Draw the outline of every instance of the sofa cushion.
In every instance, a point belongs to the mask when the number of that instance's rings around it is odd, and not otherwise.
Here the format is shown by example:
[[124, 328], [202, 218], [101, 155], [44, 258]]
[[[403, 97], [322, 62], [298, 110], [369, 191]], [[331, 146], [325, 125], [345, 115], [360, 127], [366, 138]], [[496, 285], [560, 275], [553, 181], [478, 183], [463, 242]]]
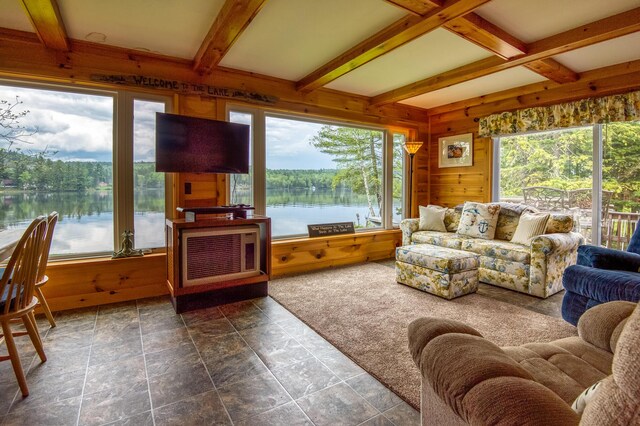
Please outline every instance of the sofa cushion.
[[546, 228], [549, 217], [549, 213], [527, 213], [522, 214], [519, 222], [511, 241], [513, 243], [528, 245], [533, 237], [543, 234]]
[[457, 231], [462, 210], [462, 206], [459, 206], [455, 208], [448, 208], [445, 214], [444, 220], [447, 231], [453, 233]]
[[485, 256], [512, 261], [526, 264], [530, 264], [531, 257], [530, 248], [522, 245], [498, 240], [466, 239], [461, 242], [461, 250], [470, 251]]
[[530, 265], [519, 262], [517, 262], [485, 256], [480, 256], [480, 267], [497, 271], [518, 277], [529, 279], [530, 274]]
[[494, 238], [500, 207], [498, 204], [487, 204], [471, 202], [465, 202], [458, 227], [457, 234], [473, 237], [490, 240]]
[[401, 262], [451, 274], [464, 271], [477, 270], [479, 262], [478, 256], [472, 253], [424, 244], [405, 246], [396, 248], [396, 260]]
[[425, 206], [419, 206], [419, 231], [433, 231], [446, 232], [446, 228], [444, 222], [444, 218], [447, 208], [433, 205]]
[[566, 290], [575, 293], [582, 295], [589, 299], [593, 299], [602, 302], [606, 302], [618, 300], [637, 302], [640, 300], [640, 273], [635, 272], [608, 270], [592, 268], [580, 265], [571, 265], [564, 271], [563, 280], [563, 284]]
[[536, 208], [521, 204], [503, 202], [499, 202], [500, 210], [494, 238], [496, 239], [510, 241], [518, 225], [520, 217], [523, 213], [527, 212], [534, 213], [538, 211]]
[[437, 246], [456, 249], [460, 249], [462, 241], [471, 238], [469, 237], [461, 236], [454, 233], [430, 231], [419, 231], [412, 234], [411, 237], [412, 242], [420, 244], [429, 244]]
[[572, 231], [574, 223], [572, 216], [567, 215], [558, 213], [551, 213], [548, 221], [546, 227], [545, 234], [558, 233], [567, 233]]

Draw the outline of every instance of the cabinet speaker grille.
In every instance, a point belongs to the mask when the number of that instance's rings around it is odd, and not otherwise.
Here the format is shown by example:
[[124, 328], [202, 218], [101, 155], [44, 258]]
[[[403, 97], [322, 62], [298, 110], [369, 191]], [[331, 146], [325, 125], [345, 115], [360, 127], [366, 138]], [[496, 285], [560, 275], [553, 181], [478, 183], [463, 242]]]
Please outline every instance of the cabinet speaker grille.
[[187, 265], [187, 279], [192, 280], [209, 277], [232, 274], [242, 272], [242, 266], [241, 262], [242, 256], [241, 250], [242, 244], [242, 234], [222, 234], [220, 235], [209, 235], [193, 237], [188, 238], [186, 247], [187, 253], [186, 259]]

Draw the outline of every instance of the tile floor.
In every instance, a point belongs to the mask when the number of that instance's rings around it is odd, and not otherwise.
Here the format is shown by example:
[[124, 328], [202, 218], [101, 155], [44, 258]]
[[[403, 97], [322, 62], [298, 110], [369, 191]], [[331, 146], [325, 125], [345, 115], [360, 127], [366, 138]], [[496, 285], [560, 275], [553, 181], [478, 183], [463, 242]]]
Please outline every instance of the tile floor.
[[[22, 399], [9, 361], [0, 363], [0, 425], [201, 425], [205, 424], [266, 425], [420, 425], [419, 414], [303, 323], [269, 297], [176, 315], [168, 299], [162, 297], [99, 307], [56, 313], [58, 327], [50, 328], [45, 318], [38, 318], [48, 360], [41, 364], [27, 336], [17, 338], [30, 391], [29, 398]], [[551, 316], [560, 317], [561, 293], [544, 300], [481, 283], [478, 294]], [[392, 260], [378, 263], [393, 268]], [[4, 344], [0, 349], [0, 356], [7, 353]]]
[[176, 315], [165, 297], [57, 313], [58, 327], [50, 328], [44, 318], [38, 318], [48, 360], [41, 364], [27, 337], [19, 337], [23, 365], [27, 374], [30, 396], [22, 399], [9, 361], [0, 363], [0, 422], [4, 425], [200, 425], [208, 424], [251, 425], [420, 425], [418, 413], [295, 317], [269, 297]]

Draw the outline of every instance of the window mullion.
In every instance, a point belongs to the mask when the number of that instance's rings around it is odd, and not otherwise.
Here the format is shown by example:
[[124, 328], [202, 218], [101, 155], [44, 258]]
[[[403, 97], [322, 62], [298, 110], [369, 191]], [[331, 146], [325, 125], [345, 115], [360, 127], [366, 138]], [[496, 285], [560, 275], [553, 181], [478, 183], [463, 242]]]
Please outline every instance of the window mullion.
[[602, 172], [603, 150], [602, 129], [602, 125], [597, 124], [593, 126], [593, 165], [592, 188], [592, 244], [598, 246], [601, 244], [602, 214]]
[[129, 94], [120, 92], [117, 97], [114, 126], [116, 138], [113, 151], [114, 159], [113, 163], [114, 177], [114, 186], [113, 190], [114, 198], [114, 251], [119, 248], [122, 233], [126, 230], [133, 230], [133, 97]]

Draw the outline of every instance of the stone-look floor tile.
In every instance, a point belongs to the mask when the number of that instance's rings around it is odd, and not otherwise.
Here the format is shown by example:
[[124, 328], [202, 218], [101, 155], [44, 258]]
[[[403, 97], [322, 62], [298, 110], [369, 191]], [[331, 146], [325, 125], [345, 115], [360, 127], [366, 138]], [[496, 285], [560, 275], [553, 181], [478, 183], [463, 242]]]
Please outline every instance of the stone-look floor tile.
[[54, 318], [56, 322], [57, 326], [70, 322], [95, 322], [98, 310], [98, 307], [88, 307], [86, 308], [81, 308], [56, 312], [54, 314]]
[[242, 330], [258, 326], [269, 324], [274, 322], [262, 312], [256, 312], [254, 313], [248, 313], [231, 317], [227, 317], [234, 327], [238, 330]]
[[259, 313], [262, 311], [253, 303], [252, 299], [243, 301], [227, 304], [219, 306], [220, 311], [227, 317], [231, 318], [232, 317], [239, 316], [252, 313]]
[[154, 425], [153, 421], [153, 417], [151, 411], [143, 413], [130, 417], [116, 421], [112, 423], [108, 423], [108, 426], [152, 426]]
[[225, 407], [234, 422], [266, 411], [291, 401], [290, 397], [274, 377], [269, 373], [265, 373], [239, 382], [233, 383], [219, 388], [218, 391]]
[[104, 391], [88, 395], [84, 395], [82, 402], [79, 423], [79, 425], [100, 425], [128, 418], [151, 410], [147, 380], [142, 380], [136, 383], [124, 385]]
[[[0, 362], [0, 385], [16, 383], [16, 378], [13, 367], [11, 362]], [[23, 371], [26, 374], [35, 356], [35, 351], [25, 351], [18, 348], [18, 351]], [[7, 352], [0, 350], [0, 356], [8, 356]], [[3, 343], [3, 349], [7, 347]], [[40, 359], [38, 357], [38, 363], [40, 363]]]
[[174, 373], [178, 371], [184, 371], [195, 366], [202, 363], [198, 352], [193, 344], [189, 342], [179, 346], [162, 351], [150, 353], [145, 355], [147, 374], [149, 378], [169, 373]]
[[329, 351], [334, 349], [333, 345], [332, 345], [327, 341], [319, 335], [313, 331], [309, 329], [310, 331], [302, 335], [295, 336], [296, 340], [303, 345], [306, 349], [315, 354], [315, 353], [323, 351]]
[[42, 363], [39, 358], [35, 358], [29, 369], [29, 375], [55, 375], [87, 368], [91, 347], [88, 346], [77, 349], [54, 350], [45, 345], [45, 352], [47, 356], [47, 361]]
[[269, 298], [262, 299], [253, 299], [254, 304], [273, 321], [281, 321], [294, 319], [295, 317], [293, 314], [283, 307], [276, 302]]
[[239, 331], [240, 333], [247, 342], [269, 368], [275, 368], [287, 365], [293, 362], [308, 358], [312, 356], [301, 344], [274, 324], [270, 326], [260, 326], [253, 328]]
[[218, 307], [212, 307], [210, 308], [200, 309], [187, 312], [181, 314], [183, 320], [187, 326], [189, 326], [200, 323], [204, 323], [224, 318], [224, 316]]
[[363, 397], [372, 405], [381, 412], [391, 408], [403, 402], [398, 396], [370, 375], [366, 373], [346, 380], [346, 383], [354, 389], [359, 394]]
[[359, 426], [395, 426], [392, 422], [382, 415], [378, 415], [360, 424]]
[[144, 353], [150, 353], [176, 347], [182, 344], [191, 342], [191, 339], [187, 330], [185, 327], [169, 330], [156, 332], [148, 334], [143, 334], [142, 338], [143, 342], [143, 349]]
[[206, 342], [197, 342], [197, 346], [203, 361], [205, 364], [214, 383], [217, 387], [244, 379], [268, 371], [266, 367], [260, 359], [238, 334], [234, 333], [213, 338]]
[[72, 350], [91, 346], [94, 332], [92, 328], [91, 330], [76, 331], [65, 333], [49, 332], [43, 340], [45, 350], [49, 350], [53, 349], [58, 350]]
[[81, 398], [77, 397], [42, 406], [37, 409], [20, 411], [12, 413], [6, 416], [2, 425], [14, 426], [53, 425], [75, 425], [77, 421]]
[[84, 394], [88, 395], [99, 392], [138, 382], [146, 379], [144, 357], [140, 355], [138, 356], [129, 358], [122, 360], [118, 360], [107, 363], [92, 366], [87, 369], [86, 382], [84, 389]]
[[155, 310], [144, 313], [140, 313], [140, 326], [143, 335], [160, 331], [165, 331], [184, 328], [185, 324], [181, 316], [177, 314], [172, 310]]
[[82, 333], [93, 332], [95, 325], [95, 319], [91, 319], [84, 321], [70, 321], [57, 323], [55, 327], [46, 329], [39, 327], [39, 330], [42, 336], [44, 331], [46, 331], [46, 337], [53, 338], [54, 336], [72, 334], [78, 332]]
[[191, 337], [196, 344], [200, 341], [204, 340], [207, 341], [212, 337], [219, 336], [224, 334], [235, 333], [235, 329], [226, 318], [222, 318], [204, 322], [200, 322], [188, 325], [187, 328]]
[[313, 426], [313, 424], [297, 405], [295, 402], [290, 402], [276, 408], [249, 418], [235, 422], [235, 426], [280, 426], [284, 425], [291, 426]]
[[342, 425], [357, 425], [379, 414], [377, 410], [367, 402], [346, 384], [341, 383], [334, 386], [307, 396], [297, 400], [297, 402], [302, 409], [312, 421], [317, 426], [329, 425], [333, 426]]
[[357, 375], [364, 373], [365, 371], [354, 362], [335, 348], [331, 348], [331, 349], [314, 352], [314, 355], [337, 376], [343, 380], [346, 380]]
[[399, 426], [420, 426], [421, 422], [420, 413], [405, 402], [402, 402], [396, 406], [384, 412], [383, 415], [391, 421], [394, 425]]
[[190, 365], [188, 369], [174, 371], [169, 373], [149, 378], [149, 388], [154, 407], [160, 407], [181, 399], [187, 398], [213, 389], [213, 384], [203, 364], [198, 360], [198, 364]]
[[138, 315], [137, 310], [137, 305], [135, 301], [126, 301], [128, 302], [111, 303], [113, 304], [103, 305], [98, 307], [98, 318], [115, 314], [133, 314], [136, 316]]
[[27, 374], [27, 382], [29, 390], [29, 396], [25, 398], [18, 396], [11, 407], [10, 411], [13, 412], [36, 409], [40, 409], [39, 407], [71, 398], [80, 397], [82, 394], [85, 377], [85, 368], [79, 370], [55, 375], [40, 375], [36, 377], [32, 374]]
[[312, 357], [271, 371], [291, 396], [296, 399], [331, 386], [342, 381], [330, 371], [316, 358]]
[[177, 426], [222, 425], [231, 425], [231, 421], [216, 391], [211, 391], [154, 409], [155, 426], [169, 426], [173, 425]]
[[142, 354], [142, 341], [140, 336], [121, 341], [116, 344], [111, 343], [103, 344], [92, 344], [89, 362], [89, 366], [91, 366], [119, 360], [124, 360], [128, 358], [137, 356]]
[[118, 345], [125, 341], [137, 338], [140, 339], [141, 334], [140, 330], [140, 326], [137, 318], [126, 318], [122, 319], [116, 318], [110, 318], [96, 327], [93, 338], [93, 344], [101, 345], [110, 344]]
[[277, 324], [286, 332], [293, 337], [297, 337], [302, 336], [309, 334], [317, 334], [310, 327], [300, 320], [294, 317], [289, 319], [276, 321]]
[[[18, 383], [14, 375], [14, 380], [11, 382], [0, 383], [0, 416], [4, 416], [8, 411], [19, 389]], [[9, 363], [2, 363], [5, 364], [11, 364]]]
[[174, 309], [171, 303], [170, 296], [164, 295], [165, 296], [160, 296], [141, 299], [136, 299], [136, 304], [140, 313], [147, 312], [152, 310], [163, 309]]

